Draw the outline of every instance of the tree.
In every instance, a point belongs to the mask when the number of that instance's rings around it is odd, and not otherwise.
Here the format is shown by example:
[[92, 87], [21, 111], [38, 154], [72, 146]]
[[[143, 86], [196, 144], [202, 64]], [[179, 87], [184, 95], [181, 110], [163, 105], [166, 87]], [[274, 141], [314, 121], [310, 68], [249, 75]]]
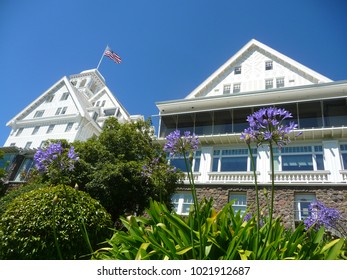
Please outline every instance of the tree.
[[94, 137], [84, 142], [78, 142], [72, 143], [79, 156], [79, 160], [76, 164], [74, 171], [74, 180], [87, 192], [93, 197], [99, 200], [111, 215], [114, 221], [121, 215], [133, 213], [140, 214], [149, 204], [150, 199], [161, 201], [171, 208], [171, 197], [181, 180], [182, 173], [176, 170], [167, 163], [166, 156], [161, 146], [152, 139], [151, 132], [150, 121], [145, 122], [141, 121], [121, 124], [114, 118], [110, 118], [105, 121], [102, 133], [99, 137]]

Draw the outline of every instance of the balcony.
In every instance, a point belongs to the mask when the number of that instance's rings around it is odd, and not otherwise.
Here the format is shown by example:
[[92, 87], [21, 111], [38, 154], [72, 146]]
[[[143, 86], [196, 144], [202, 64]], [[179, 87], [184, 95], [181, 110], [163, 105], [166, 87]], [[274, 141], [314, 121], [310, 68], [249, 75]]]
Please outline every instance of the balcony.
[[[325, 183], [329, 182], [329, 177], [330, 171], [320, 170], [318, 171], [279, 171], [275, 172], [275, 182], [280, 183]], [[269, 182], [271, 182], [271, 174], [269, 171]]]
[[[255, 180], [253, 172], [209, 172], [207, 173], [208, 177], [208, 183], [254, 183]], [[257, 172], [257, 176], [261, 173]]]

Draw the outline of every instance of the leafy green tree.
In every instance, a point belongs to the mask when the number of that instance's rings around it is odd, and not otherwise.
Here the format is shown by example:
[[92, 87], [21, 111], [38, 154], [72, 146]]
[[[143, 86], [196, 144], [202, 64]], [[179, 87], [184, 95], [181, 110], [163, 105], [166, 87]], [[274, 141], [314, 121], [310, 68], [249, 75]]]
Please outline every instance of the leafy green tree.
[[[4, 183], [4, 181], [3, 180], [6, 175], [6, 171], [5, 169], [0, 167], [0, 198], [5, 192], [5, 188], [6, 190]], [[4, 156], [4, 152], [0, 150], [0, 158], [1, 160]]]
[[94, 137], [84, 142], [78, 142], [72, 143], [79, 156], [79, 160], [76, 164], [74, 171], [74, 180], [87, 192], [93, 197], [99, 200], [111, 215], [114, 221], [121, 215], [133, 213], [141, 214], [148, 205], [151, 198], [162, 202], [171, 208], [171, 197], [177, 186], [181, 183], [182, 173], [176, 170], [167, 163], [166, 155], [161, 146], [152, 139], [151, 132], [150, 121], [140, 121], [121, 124], [114, 118], [110, 118], [105, 121], [102, 133], [99, 137]]

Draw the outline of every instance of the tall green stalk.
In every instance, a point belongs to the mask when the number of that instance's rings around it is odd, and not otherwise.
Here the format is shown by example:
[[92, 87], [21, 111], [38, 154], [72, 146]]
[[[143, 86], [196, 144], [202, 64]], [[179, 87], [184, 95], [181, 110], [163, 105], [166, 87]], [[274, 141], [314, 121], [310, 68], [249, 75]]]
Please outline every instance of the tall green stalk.
[[60, 248], [57, 235], [56, 224], [55, 211], [55, 207], [58, 201], [58, 197], [56, 196], [55, 196], [52, 202], [52, 211], [53, 229], [54, 239], [55, 245], [58, 255], [61, 261], [63, 259]]

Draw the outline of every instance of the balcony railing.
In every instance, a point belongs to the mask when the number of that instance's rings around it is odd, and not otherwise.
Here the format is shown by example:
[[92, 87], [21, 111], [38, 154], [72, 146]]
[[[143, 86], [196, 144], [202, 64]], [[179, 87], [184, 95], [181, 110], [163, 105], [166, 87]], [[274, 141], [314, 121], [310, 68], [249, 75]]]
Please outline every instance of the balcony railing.
[[[318, 171], [279, 171], [275, 172], [275, 182], [282, 183], [322, 183], [329, 182], [329, 177], [330, 171], [320, 170]], [[269, 181], [271, 181], [271, 174], [269, 171]]]
[[238, 183], [253, 183], [255, 179], [254, 177], [254, 173], [252, 172], [209, 172], [208, 175], [208, 182], [213, 183], [213, 182], [220, 183], [227, 183], [231, 182]]
[[347, 180], [347, 170], [340, 170], [340, 174], [342, 175], [342, 179], [345, 183]]

